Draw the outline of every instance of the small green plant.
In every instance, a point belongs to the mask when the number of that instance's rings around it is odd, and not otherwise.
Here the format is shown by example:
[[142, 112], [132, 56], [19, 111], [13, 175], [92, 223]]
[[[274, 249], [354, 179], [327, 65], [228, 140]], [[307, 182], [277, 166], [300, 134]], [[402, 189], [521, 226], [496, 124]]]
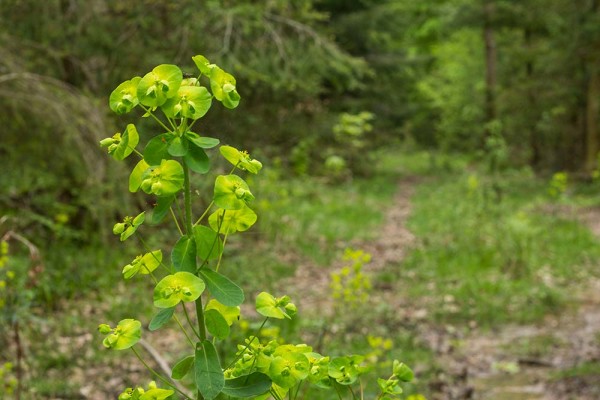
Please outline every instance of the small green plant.
[[335, 145], [329, 150], [329, 154], [325, 160], [325, 168], [329, 173], [335, 177], [339, 177], [345, 174], [363, 174], [369, 171], [370, 163], [365, 158], [364, 149], [367, 143], [365, 135], [373, 130], [371, 122], [374, 118], [374, 114], [364, 111], [357, 114], [342, 113], [339, 117], [338, 121], [333, 127], [333, 132], [335, 141]]
[[[197, 134], [192, 130], [209, 110], [214, 100], [231, 109], [236, 108], [240, 100], [234, 77], [199, 54], [192, 58], [199, 72], [197, 77], [184, 79], [181, 69], [174, 65], [161, 64], [143, 77], [135, 77], [120, 84], [111, 94], [109, 104], [114, 113], [125, 114], [138, 107], [159, 125], [160, 133], [149, 139], [142, 151], [137, 150], [140, 139], [136, 126], [130, 123], [123, 131], [99, 142], [115, 160], [122, 160], [134, 154], [140, 158], [129, 177], [128, 188], [131, 193], [141, 191], [153, 197], [155, 205], [151, 212], [143, 211], [134, 216], [127, 216], [114, 225], [113, 232], [124, 242], [135, 236], [141, 245], [140, 254], [122, 269], [124, 279], [150, 278], [154, 283], [153, 304], [158, 310], [147, 327], [155, 332], [174, 319], [189, 347], [188, 354], [174, 364], [170, 377], [158, 373], [145, 362], [136, 347], [142, 336], [142, 322], [126, 317], [115, 325], [103, 323], [97, 329], [104, 335], [103, 346], [116, 350], [131, 350], [164, 387], [160, 388], [153, 382], [147, 387], [126, 388], [118, 400], [250, 398], [283, 400], [299, 398], [301, 386], [306, 383], [335, 392], [335, 396], [357, 398], [354, 387], [358, 387], [360, 378], [368, 369], [363, 364], [364, 357], [357, 355], [334, 357], [318, 354], [307, 344], [283, 344], [279, 341], [260, 341], [259, 337], [269, 321], [294, 318], [297, 308], [288, 296], [275, 296], [266, 292], [259, 293], [255, 302], [256, 312], [264, 318], [259, 328], [236, 347], [228, 347], [225, 341], [237, 326], [245, 293], [225, 272], [224, 251], [228, 237], [251, 228], [258, 218], [250, 206], [254, 197], [246, 180], [237, 174], [259, 174], [262, 164], [247, 153], [230, 146], [221, 146], [219, 152], [231, 165], [230, 173], [216, 176], [211, 203], [196, 219], [192, 195], [191, 173], [206, 174], [211, 168], [211, 161], [205, 152], [220, 145], [218, 139]], [[394, 360], [392, 376], [377, 381], [380, 391], [377, 399], [397, 399], [402, 392], [400, 383], [412, 380], [413, 372], [404, 364]], [[150, 247], [140, 232], [148, 225], [156, 225], [170, 216], [180, 235], [160, 248]], [[176, 381], [181, 381], [190, 388], [189, 392]], [[189, 313], [186, 303], [195, 309]]]
[[567, 190], [568, 184], [568, 174], [563, 171], [554, 173], [549, 183], [548, 188], [548, 194], [552, 199], [557, 200], [562, 198], [565, 194]]
[[371, 261], [371, 254], [367, 253], [362, 250], [355, 250], [347, 247], [343, 256], [343, 261], [350, 264], [344, 266], [337, 272], [331, 273], [331, 280], [332, 298], [334, 299], [336, 306], [340, 307], [349, 308], [350, 310], [339, 310], [342, 311], [349, 311], [355, 308], [360, 304], [365, 303], [369, 296], [372, 285], [368, 276], [363, 273], [363, 266]]

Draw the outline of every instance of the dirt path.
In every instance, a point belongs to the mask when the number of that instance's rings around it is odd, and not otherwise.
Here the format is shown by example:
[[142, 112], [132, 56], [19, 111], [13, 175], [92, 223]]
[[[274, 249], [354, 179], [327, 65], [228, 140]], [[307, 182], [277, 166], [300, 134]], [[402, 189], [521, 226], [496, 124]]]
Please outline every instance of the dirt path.
[[[478, 329], [464, 333], [431, 324], [422, 316], [406, 314], [402, 317], [416, 323], [418, 340], [427, 344], [436, 354], [436, 361], [442, 370], [431, 384], [432, 400], [484, 399], [489, 400], [585, 400], [600, 399], [600, 380], [597, 374], [570, 376], [559, 376], [560, 371], [591, 363], [600, 363], [600, 280], [594, 280], [585, 288], [573, 294], [573, 308], [561, 315], [549, 316], [536, 325], [521, 325], [505, 326], [491, 332], [484, 332]], [[392, 206], [387, 213], [380, 237], [372, 242], [347, 244], [372, 254], [372, 261], [364, 267], [368, 273], [376, 274], [385, 270], [387, 266], [400, 264], [408, 252], [416, 244], [416, 239], [405, 225], [411, 211], [411, 198], [417, 183], [416, 179], [404, 179], [400, 184]], [[293, 279], [294, 294], [303, 312], [316, 312], [320, 315], [329, 315], [333, 309], [329, 291], [330, 273], [343, 267], [340, 261], [328, 269], [309, 264], [299, 266]], [[600, 237], [600, 210], [585, 210], [580, 219], [589, 226], [591, 231]], [[384, 294], [386, 301], [394, 301], [399, 310], [406, 301], [395, 293], [389, 292]]]

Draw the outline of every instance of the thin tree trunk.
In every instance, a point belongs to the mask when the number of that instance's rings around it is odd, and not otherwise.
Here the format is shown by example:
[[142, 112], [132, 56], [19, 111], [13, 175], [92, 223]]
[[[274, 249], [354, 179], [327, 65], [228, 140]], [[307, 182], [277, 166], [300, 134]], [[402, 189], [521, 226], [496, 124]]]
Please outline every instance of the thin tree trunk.
[[586, 118], [585, 125], [586, 123], [586, 138], [585, 143], [586, 147], [585, 152], [585, 172], [590, 173], [597, 168], [597, 158], [599, 150], [600, 150], [598, 134], [598, 114], [600, 107], [599, 101], [600, 91], [600, 80], [598, 74], [598, 70], [594, 64], [589, 70], [589, 77], [587, 87]]
[[[497, 52], [494, 31], [492, 22], [495, 10], [494, 2], [487, 1], [484, 5], [484, 28], [483, 32], [485, 48], [485, 65], [486, 71], [485, 80], [486, 84], [485, 89], [485, 122], [488, 123], [496, 119], [497, 114], [496, 109], [496, 96], [495, 94], [497, 82], [497, 74], [496, 70], [497, 62]], [[486, 128], [486, 137], [490, 134]]]
[[534, 80], [534, 71], [532, 51], [532, 33], [530, 27], [525, 27], [524, 32], [524, 40], [525, 48], [528, 54], [525, 66], [525, 71], [527, 90], [527, 96], [528, 106], [532, 113], [532, 114], [528, 120], [529, 130], [530, 162], [529, 162], [532, 167], [537, 167], [541, 161], [541, 145], [538, 131], [537, 130], [537, 103], [534, 89], [531, 85]]

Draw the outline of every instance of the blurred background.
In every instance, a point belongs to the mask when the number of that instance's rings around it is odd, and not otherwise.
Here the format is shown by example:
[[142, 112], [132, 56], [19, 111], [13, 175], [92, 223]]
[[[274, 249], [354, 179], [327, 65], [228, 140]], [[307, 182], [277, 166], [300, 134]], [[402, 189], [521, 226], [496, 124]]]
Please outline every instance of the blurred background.
[[[123, 283], [119, 271], [138, 251], [123, 247], [111, 233], [113, 223], [150, 207], [148, 197], [129, 194], [124, 184], [132, 165], [114, 162], [97, 144], [133, 120], [110, 113], [107, 97], [117, 85], [162, 63], [179, 64], [186, 73], [196, 71], [191, 57], [200, 53], [235, 76], [242, 101], [235, 111], [214, 106], [195, 131], [247, 150], [264, 163], [263, 173], [252, 180], [260, 222], [248, 233], [232, 240], [225, 259], [249, 293], [265, 290], [299, 296], [300, 317], [288, 325], [273, 325], [266, 334], [309, 341], [325, 352], [367, 354], [376, 372], [386, 371], [393, 356], [414, 367], [418, 380], [405, 392], [410, 399], [600, 399], [600, 309], [599, 261], [600, 209], [600, 2], [596, 0], [205, 0], [0, 0], [0, 237], [3, 243], [0, 261], [0, 397], [24, 399], [113, 399], [126, 387], [151, 379], [135, 360], [103, 351], [96, 324], [115, 321], [143, 311], [147, 323], [153, 313], [148, 282]], [[166, 351], [168, 363], [180, 355], [165, 336], [147, 337], [148, 346]], [[197, 211], [210, 202], [211, 178], [197, 178]], [[150, 243], [168, 240], [171, 228], [166, 225], [148, 232]], [[142, 143], [157, 132], [141, 123]], [[251, 318], [243, 323], [239, 339], [255, 324]], [[309, 399], [330, 399], [332, 394], [308, 394]]]

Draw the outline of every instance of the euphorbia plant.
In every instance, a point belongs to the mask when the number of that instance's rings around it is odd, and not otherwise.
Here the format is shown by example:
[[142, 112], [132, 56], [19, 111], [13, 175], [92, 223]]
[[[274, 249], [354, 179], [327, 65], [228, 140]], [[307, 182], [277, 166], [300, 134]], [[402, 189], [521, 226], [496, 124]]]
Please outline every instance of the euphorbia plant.
[[[134, 124], [128, 124], [124, 131], [99, 142], [116, 161], [134, 155], [140, 158], [129, 176], [128, 189], [132, 192], [142, 191], [155, 198], [153, 211], [127, 217], [114, 225], [113, 232], [124, 242], [135, 235], [141, 244], [140, 254], [122, 269], [124, 280], [139, 275], [154, 280], [153, 304], [158, 309], [147, 329], [155, 332], [173, 318], [190, 346], [189, 354], [173, 365], [171, 376], [163, 376], [145, 364], [135, 346], [142, 336], [142, 322], [131, 318], [122, 319], [115, 327], [103, 323], [98, 327], [105, 347], [117, 350], [131, 349], [163, 388], [153, 382], [147, 387], [126, 388], [118, 399], [214, 399], [218, 397], [268, 399], [298, 398], [300, 386], [305, 382], [330, 390], [340, 398], [346, 395], [357, 397], [352, 387], [367, 369], [362, 363], [362, 357], [356, 355], [333, 358], [317, 354], [307, 344], [281, 345], [274, 341], [266, 343], [259, 341], [258, 332], [236, 347], [217, 349], [229, 335], [240, 315], [240, 306], [245, 298], [243, 290], [222, 272], [223, 250], [229, 236], [249, 229], [258, 219], [251, 207], [254, 196], [241, 174], [258, 174], [263, 165], [247, 153], [230, 146], [221, 146], [219, 152], [231, 165], [231, 173], [216, 177], [211, 205], [196, 219], [192, 202], [191, 173], [206, 174], [210, 169], [210, 159], [205, 152], [220, 145], [218, 139], [199, 134], [193, 130], [215, 100], [227, 108], [236, 108], [240, 101], [235, 78], [199, 54], [192, 58], [198, 69], [197, 77], [185, 79], [179, 67], [167, 64], [159, 65], [142, 77], [135, 77], [119, 85], [110, 95], [109, 106], [116, 114], [123, 114], [139, 108], [159, 125], [158, 133], [148, 140], [143, 150], [136, 149], [141, 139]], [[297, 310], [288, 295], [277, 297], [263, 291], [256, 298], [256, 312], [264, 317], [260, 330], [269, 319], [293, 318]], [[180, 234], [178, 238], [158, 249], [149, 248], [138, 232], [144, 223], [157, 224], [167, 217], [172, 218]], [[401, 390], [398, 384], [409, 376], [396, 362], [391, 378], [379, 381], [380, 399], [397, 398]], [[192, 394], [187, 393], [174, 382], [191, 375]], [[231, 360], [222, 363], [218, 354], [225, 354]], [[186, 304], [196, 309], [194, 313], [189, 312]], [[177, 207], [183, 198], [184, 208]]]

